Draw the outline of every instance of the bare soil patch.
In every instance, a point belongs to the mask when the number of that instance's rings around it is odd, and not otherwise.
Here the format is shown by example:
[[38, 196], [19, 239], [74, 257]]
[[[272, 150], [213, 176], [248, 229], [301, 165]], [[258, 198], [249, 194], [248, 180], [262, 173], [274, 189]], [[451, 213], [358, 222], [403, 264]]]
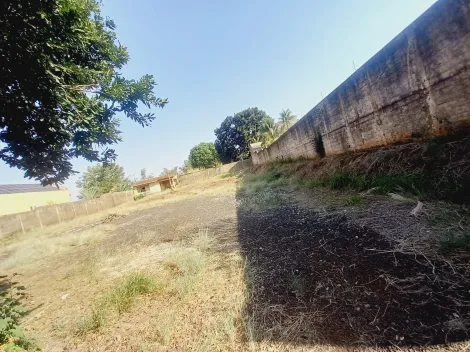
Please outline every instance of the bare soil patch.
[[346, 218], [326, 216], [291, 205], [255, 213], [238, 212], [239, 226], [239, 242], [253, 270], [252, 296], [247, 308], [254, 319], [256, 329], [260, 331], [259, 339], [287, 340], [302, 344], [319, 343], [345, 346], [427, 346], [465, 340], [467, 336], [470, 314], [470, 282], [468, 278], [469, 271], [466, 263], [432, 260], [412, 252], [399, 252], [390, 242], [374, 231], [351, 224]]

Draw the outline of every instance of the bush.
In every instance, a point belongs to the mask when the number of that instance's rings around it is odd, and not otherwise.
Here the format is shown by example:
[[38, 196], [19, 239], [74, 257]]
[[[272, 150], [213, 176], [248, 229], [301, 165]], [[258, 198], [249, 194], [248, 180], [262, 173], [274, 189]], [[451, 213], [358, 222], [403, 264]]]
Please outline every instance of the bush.
[[145, 193], [140, 193], [134, 197], [134, 200], [138, 200], [142, 199], [146, 196]]
[[27, 313], [27, 309], [21, 305], [20, 300], [24, 295], [24, 287], [13, 281], [13, 278], [18, 274], [13, 274], [12, 276], [2, 275], [0, 285], [0, 347], [4, 347], [5, 351], [11, 350], [12, 351], [25, 348], [29, 348], [32, 344], [26, 338], [19, 324], [18, 320]]
[[466, 232], [458, 235], [453, 235], [446, 239], [440, 242], [440, 248], [441, 252], [446, 253], [451, 253], [461, 251], [470, 251], [470, 232]]
[[366, 180], [364, 176], [360, 176], [348, 171], [340, 171], [333, 174], [322, 182], [324, 186], [327, 186], [333, 189], [345, 189], [347, 188], [359, 190], [364, 190], [367, 186]]
[[348, 197], [345, 202], [346, 207], [347, 206], [351, 206], [358, 205], [362, 203], [362, 200], [360, 196], [358, 195], [354, 195], [349, 197]]

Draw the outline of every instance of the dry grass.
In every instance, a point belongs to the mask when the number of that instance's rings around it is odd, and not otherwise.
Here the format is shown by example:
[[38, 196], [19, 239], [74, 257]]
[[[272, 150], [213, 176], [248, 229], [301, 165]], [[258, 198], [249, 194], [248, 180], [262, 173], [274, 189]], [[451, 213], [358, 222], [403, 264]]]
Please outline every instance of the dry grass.
[[103, 225], [78, 232], [62, 234], [57, 234], [53, 232], [49, 232], [44, 230], [34, 233], [19, 234], [15, 236], [15, 240], [9, 239], [10, 243], [3, 246], [0, 250], [0, 255], [4, 254], [6, 258], [0, 262], [0, 270], [10, 270], [23, 265], [32, 263], [43, 258], [58, 254], [72, 247], [78, 246], [89, 245], [98, 241], [102, 241], [106, 235], [113, 231], [114, 226], [110, 224]]
[[234, 192], [236, 185], [234, 181], [236, 177], [223, 178], [219, 176], [212, 179], [201, 180], [192, 185], [178, 187], [176, 191], [160, 195], [152, 195], [143, 200], [123, 204], [117, 207], [93, 214], [74, 219], [66, 222], [32, 230], [23, 234], [19, 233], [0, 238], [0, 270], [9, 270], [23, 265], [32, 263], [42, 258], [61, 253], [71, 247], [85, 245], [104, 240], [106, 236], [114, 230], [114, 226], [107, 223], [116, 217], [123, 217], [135, 212], [159, 206], [163, 206], [170, 203], [182, 201], [202, 195], [210, 196]]
[[[180, 187], [176, 192], [152, 199], [148, 197], [140, 201], [115, 208], [108, 212], [23, 235], [17, 235], [4, 241], [0, 254], [8, 254], [7, 259], [0, 262], [0, 268], [15, 268], [24, 272], [31, 285], [34, 301], [30, 308], [43, 303], [24, 322], [26, 332], [39, 340], [45, 351], [77, 350], [156, 351], [299, 351], [338, 352], [341, 348], [323, 345], [301, 345], [289, 342], [308, 327], [314, 316], [298, 316], [291, 320], [279, 305], [273, 306], [259, 305], [247, 310], [258, 275], [237, 249], [229, 251], [218, 251], [217, 239], [205, 228], [206, 224], [193, 224], [193, 228], [202, 227], [201, 231], [190, 230], [185, 238], [160, 242], [156, 241], [156, 231], [128, 233], [118, 240], [113, 234], [116, 224], [96, 224], [111, 213], [124, 215], [153, 207], [202, 196], [235, 193], [236, 187], [235, 178], [219, 177], [194, 185]], [[258, 186], [245, 189], [250, 196], [266, 190], [265, 180], [258, 180]], [[302, 300], [303, 282], [292, 277], [291, 288]], [[262, 327], [263, 320], [281, 318], [283, 323], [272, 326], [271, 330]], [[269, 189], [285, 186], [287, 181], [276, 179], [269, 182]], [[282, 342], [269, 339], [273, 335], [285, 337]], [[171, 237], [171, 233], [158, 235]], [[455, 349], [465, 348], [464, 343]]]
[[[239, 252], [221, 253], [212, 250], [213, 239], [207, 230], [203, 230], [189, 240], [160, 245], [153, 259], [158, 258], [156, 266], [137, 282], [145, 280], [144, 290], [135, 289], [133, 276], [119, 279], [118, 283], [109, 287], [105, 294], [99, 294], [94, 299], [85, 318], [80, 319], [76, 328], [70, 332], [78, 335], [78, 339], [72, 337], [72, 341], [80, 345], [84, 340], [86, 345], [99, 337], [109, 339], [116, 335], [135, 336], [126, 342], [126, 350], [158, 351], [172, 348], [176, 350], [209, 351], [245, 350], [245, 329], [243, 315], [243, 309], [247, 293], [244, 278], [244, 264]], [[134, 322], [122, 332], [121, 320]], [[150, 293], [147, 299], [144, 293]]]

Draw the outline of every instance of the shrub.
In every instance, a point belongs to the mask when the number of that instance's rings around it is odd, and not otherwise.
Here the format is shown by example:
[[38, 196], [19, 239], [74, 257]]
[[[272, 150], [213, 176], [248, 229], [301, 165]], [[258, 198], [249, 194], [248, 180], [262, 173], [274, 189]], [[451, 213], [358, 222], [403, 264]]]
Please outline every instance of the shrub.
[[355, 195], [348, 197], [345, 202], [346, 207], [347, 206], [351, 206], [358, 205], [362, 203], [361, 197], [358, 195]]
[[367, 186], [364, 176], [360, 176], [349, 171], [340, 171], [333, 174], [325, 180], [323, 182], [324, 185], [328, 186], [333, 189], [343, 189], [348, 188], [352, 189], [361, 190], [365, 189]]
[[440, 241], [440, 248], [441, 252], [448, 253], [456, 252], [461, 251], [470, 251], [470, 232], [466, 232], [458, 235], [453, 235], [444, 240]]
[[419, 174], [415, 174], [398, 173], [394, 174], [390, 174], [378, 175], [371, 178], [370, 185], [372, 187], [378, 187], [379, 193], [387, 193], [391, 192], [400, 191], [419, 196], [425, 193], [424, 177]]
[[146, 196], [145, 193], [140, 193], [134, 197], [134, 200], [138, 200], [142, 199]]
[[25, 287], [18, 285], [18, 283], [13, 281], [13, 278], [18, 274], [14, 274], [11, 276], [1, 275], [2, 282], [0, 282], [0, 347], [4, 347], [6, 351], [10, 350], [12, 351], [31, 347], [31, 343], [26, 338], [19, 324], [18, 320], [27, 313], [27, 309], [21, 305], [20, 300], [24, 295]]

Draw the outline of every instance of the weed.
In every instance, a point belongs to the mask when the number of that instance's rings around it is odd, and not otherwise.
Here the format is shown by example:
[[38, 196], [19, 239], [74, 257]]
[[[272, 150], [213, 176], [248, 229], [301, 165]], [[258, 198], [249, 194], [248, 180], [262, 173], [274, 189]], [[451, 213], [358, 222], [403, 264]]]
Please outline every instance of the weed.
[[440, 245], [440, 251], [444, 253], [450, 253], [462, 251], [470, 251], [470, 231], [464, 233], [456, 235], [452, 235], [445, 240], [441, 240]]
[[420, 196], [425, 193], [424, 179], [421, 174], [414, 174], [396, 173], [394, 174], [387, 174], [379, 175], [372, 177], [368, 183], [368, 187], [378, 187], [378, 192], [383, 194], [391, 192], [402, 191], [400, 192], [408, 193], [413, 195]]
[[134, 197], [134, 200], [137, 200], [135, 201], [145, 198], [146, 194], [145, 196], [145, 193], [140, 193]]
[[338, 171], [330, 176], [330, 177], [323, 181], [323, 183], [333, 189], [344, 189], [348, 188], [351, 189], [362, 190], [366, 188], [366, 181], [364, 177], [348, 171]]
[[347, 206], [353, 206], [358, 205], [362, 203], [362, 200], [360, 196], [358, 195], [352, 195], [345, 200], [344, 204]]
[[209, 235], [209, 233], [208, 229], [202, 229], [204, 230], [200, 230], [198, 234], [194, 240], [193, 239], [193, 244], [196, 248], [202, 252], [207, 252], [210, 248], [212, 244], [213, 240], [212, 239]]
[[130, 310], [133, 302], [138, 295], [149, 293], [158, 289], [162, 290], [162, 286], [157, 287], [157, 285], [154, 279], [141, 273], [134, 273], [125, 279], [123, 283], [114, 288], [104, 299], [104, 305], [115, 309], [120, 314]]
[[162, 291], [163, 285], [158, 285], [153, 278], [141, 273], [134, 273], [125, 278], [124, 281], [112, 289], [99, 301], [93, 305], [90, 315], [81, 319], [77, 324], [76, 335], [83, 336], [90, 332], [100, 330], [105, 324], [110, 310], [113, 310], [120, 314], [124, 312], [129, 311], [136, 297], [142, 294], [153, 292], [158, 290]]
[[266, 191], [256, 193], [250, 196], [245, 197], [241, 198], [240, 203], [240, 208], [246, 211], [261, 211], [275, 207], [285, 204], [285, 200], [278, 192], [271, 190], [264, 190]]
[[105, 324], [107, 316], [107, 310], [105, 306], [102, 305], [92, 306], [92, 310], [90, 315], [86, 317], [80, 319], [77, 324], [77, 328], [75, 332], [77, 336], [83, 336], [91, 332], [96, 331], [102, 328]]
[[174, 317], [175, 311], [169, 311], [164, 313], [158, 314], [152, 325], [156, 331], [159, 341], [162, 345], [167, 346], [170, 344], [174, 328]]
[[192, 291], [197, 281], [199, 275], [204, 268], [206, 259], [204, 254], [200, 250], [191, 249], [189, 250], [181, 250], [171, 254], [164, 261], [166, 266], [176, 278], [175, 282], [173, 284], [173, 293], [181, 297], [185, 296]]
[[295, 296], [301, 296], [305, 294], [306, 288], [306, 280], [304, 277], [297, 275], [292, 275], [289, 286], [290, 286], [291, 291], [297, 295]]

